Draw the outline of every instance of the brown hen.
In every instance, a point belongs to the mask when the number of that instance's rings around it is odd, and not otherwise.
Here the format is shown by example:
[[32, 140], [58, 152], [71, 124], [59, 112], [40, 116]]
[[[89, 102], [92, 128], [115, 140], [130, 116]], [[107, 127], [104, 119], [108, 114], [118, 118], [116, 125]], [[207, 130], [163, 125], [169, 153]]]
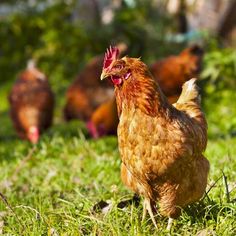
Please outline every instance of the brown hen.
[[150, 66], [150, 71], [166, 96], [168, 97], [169, 102], [173, 103], [176, 102], [181, 92], [183, 83], [190, 79], [198, 76], [199, 72], [201, 71], [201, 67], [203, 55], [203, 51], [198, 45], [194, 45], [187, 48], [182, 51], [179, 55], [175, 56], [170, 56], [156, 62]]
[[[80, 73], [77, 78], [70, 86], [67, 91], [66, 96], [66, 104], [64, 108], [64, 116], [67, 121], [74, 119], [79, 119], [84, 121], [88, 121], [91, 117], [92, 114], [98, 106], [110, 100], [115, 96], [113, 91], [112, 84], [106, 81], [100, 83], [98, 79], [100, 76], [102, 69], [103, 59], [103, 55], [99, 55], [91, 59], [88, 63]], [[118, 44], [121, 52], [125, 52], [127, 47], [125, 44], [122, 43]]]
[[51, 126], [53, 117], [54, 101], [54, 96], [46, 77], [40, 70], [36, 68], [34, 62], [30, 61], [28, 64], [27, 69], [21, 73], [13, 86], [9, 95], [10, 110], [10, 114], [15, 128], [20, 138], [24, 139], [28, 139], [31, 143], [37, 143], [39, 139], [41, 133], [46, 129]]
[[121, 177], [125, 185], [138, 194], [144, 197], [144, 219], [147, 209], [155, 226], [158, 227], [153, 215], [153, 211], [158, 201], [160, 208], [160, 213], [165, 216], [169, 217], [167, 229], [171, 228], [172, 221], [180, 215], [181, 209], [187, 205], [200, 199], [203, 195], [206, 187], [209, 168], [209, 163], [203, 154], [207, 144], [207, 125], [205, 117], [201, 110], [199, 94], [196, 84], [196, 80], [192, 79], [184, 84], [180, 99], [172, 106], [162, 92], [159, 86], [154, 80], [146, 65], [138, 59], [134, 58], [124, 57], [118, 60], [118, 49], [114, 48], [110, 48], [106, 54], [101, 79], [108, 78], [112, 81], [115, 87], [116, 100], [119, 117], [118, 134], [119, 151], [122, 160], [121, 171]]

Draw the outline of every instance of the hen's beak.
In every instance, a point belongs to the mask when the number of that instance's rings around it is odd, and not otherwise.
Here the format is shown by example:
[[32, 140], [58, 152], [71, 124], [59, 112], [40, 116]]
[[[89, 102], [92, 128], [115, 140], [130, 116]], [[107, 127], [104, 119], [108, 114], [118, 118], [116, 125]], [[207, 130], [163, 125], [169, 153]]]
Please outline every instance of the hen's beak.
[[102, 73], [100, 77], [101, 80], [103, 80], [108, 77], [109, 77], [108, 73], [107, 75], [105, 71], [102, 71]]

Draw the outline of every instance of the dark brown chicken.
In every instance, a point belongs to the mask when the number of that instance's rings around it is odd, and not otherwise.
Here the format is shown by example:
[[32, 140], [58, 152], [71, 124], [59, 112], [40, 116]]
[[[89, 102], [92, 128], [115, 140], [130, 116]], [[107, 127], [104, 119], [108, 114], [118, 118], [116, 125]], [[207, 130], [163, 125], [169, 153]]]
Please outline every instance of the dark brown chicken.
[[157, 203], [159, 203], [161, 214], [169, 218], [168, 227], [170, 230], [173, 220], [179, 216], [182, 208], [193, 202], [198, 201], [203, 195], [206, 187], [209, 168], [209, 163], [203, 154], [207, 144], [207, 123], [203, 112], [201, 111], [199, 90], [196, 85], [196, 79], [192, 79], [185, 83], [181, 94], [176, 104], [171, 105], [152, 76], [147, 66], [137, 58], [124, 57], [120, 59], [118, 57], [118, 49], [114, 48], [110, 48], [106, 54], [101, 79], [110, 78], [115, 87], [116, 100], [119, 117], [118, 136], [119, 150], [122, 162], [121, 169], [121, 177], [123, 182], [134, 192], [144, 197], [144, 218], [147, 210], [155, 226], [157, 226], [153, 213]]
[[10, 109], [10, 114], [15, 128], [19, 136], [23, 139], [27, 139], [33, 143], [37, 143], [39, 139], [40, 135], [46, 129], [52, 124], [54, 104], [54, 97], [46, 77], [39, 69], [37, 69], [31, 60], [28, 64], [27, 69], [20, 74], [13, 87], [9, 95]]
[[107, 82], [98, 84], [98, 79], [102, 69], [103, 56], [97, 56], [90, 61], [80, 73], [77, 78], [67, 90], [66, 99], [66, 104], [64, 110], [64, 116], [67, 121], [74, 119], [80, 119], [84, 121], [88, 121], [91, 116], [92, 112], [101, 104], [105, 102], [113, 97], [113, 91], [111, 87], [111, 84]]
[[168, 57], [158, 61], [151, 65], [149, 69], [154, 78], [158, 83], [164, 93], [168, 98], [169, 102], [173, 103], [176, 102], [182, 90], [182, 86], [185, 82], [194, 77], [198, 77], [199, 72], [201, 71], [201, 67], [203, 55], [203, 51], [198, 45], [194, 45], [187, 48], [182, 51], [179, 55], [173, 56]]
[[[114, 95], [111, 83], [105, 81], [102, 83], [99, 82], [99, 78], [102, 70], [103, 60], [103, 54], [92, 59], [85, 67], [80, 73], [77, 78], [70, 86], [67, 91], [66, 96], [66, 104], [64, 108], [64, 116], [67, 121], [74, 119], [80, 119], [84, 121], [88, 121], [91, 117], [92, 114], [98, 106], [112, 99]], [[127, 46], [122, 43], [118, 45], [122, 53], [126, 51]]]

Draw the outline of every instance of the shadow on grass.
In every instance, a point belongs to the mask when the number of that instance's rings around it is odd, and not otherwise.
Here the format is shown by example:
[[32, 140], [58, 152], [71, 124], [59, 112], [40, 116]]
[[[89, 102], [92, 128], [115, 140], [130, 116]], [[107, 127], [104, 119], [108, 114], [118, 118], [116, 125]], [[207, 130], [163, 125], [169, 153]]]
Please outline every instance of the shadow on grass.
[[53, 125], [47, 132], [45, 132], [43, 136], [47, 136], [51, 137], [55, 135], [68, 138], [75, 137], [75, 136], [78, 137], [79, 132], [82, 132], [85, 137], [86, 138], [90, 137], [89, 136], [84, 123], [83, 122], [78, 120], [74, 120], [74, 121], [60, 123], [60, 124]]
[[193, 223], [199, 222], [203, 223], [212, 220], [216, 222], [219, 216], [223, 216], [223, 217], [229, 214], [234, 214], [236, 218], [236, 213], [235, 209], [232, 208], [233, 204], [234, 203], [217, 203], [216, 201], [210, 200], [212, 201], [202, 201], [190, 205], [184, 209], [183, 214], [186, 214], [192, 225]]
[[8, 111], [4, 111], [0, 112], [0, 121], [1, 125], [0, 126], [0, 140], [1, 144], [5, 141], [12, 141], [16, 140], [17, 136], [15, 134], [10, 117]]

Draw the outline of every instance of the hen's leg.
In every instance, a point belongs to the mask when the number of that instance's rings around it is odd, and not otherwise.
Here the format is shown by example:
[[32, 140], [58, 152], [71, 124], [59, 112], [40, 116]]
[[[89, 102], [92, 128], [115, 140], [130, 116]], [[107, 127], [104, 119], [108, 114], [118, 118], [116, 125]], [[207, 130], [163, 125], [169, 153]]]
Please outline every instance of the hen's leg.
[[[154, 217], [152, 208], [150, 199], [146, 198], [144, 200], [144, 208], [145, 212], [146, 212], [146, 210], [147, 210], [155, 227], [157, 228], [157, 225]], [[144, 218], [146, 214], [147, 213], [142, 214], [144, 215]]]
[[167, 230], [170, 231], [171, 229], [172, 224], [174, 220], [173, 218], [169, 218], [168, 221]]

